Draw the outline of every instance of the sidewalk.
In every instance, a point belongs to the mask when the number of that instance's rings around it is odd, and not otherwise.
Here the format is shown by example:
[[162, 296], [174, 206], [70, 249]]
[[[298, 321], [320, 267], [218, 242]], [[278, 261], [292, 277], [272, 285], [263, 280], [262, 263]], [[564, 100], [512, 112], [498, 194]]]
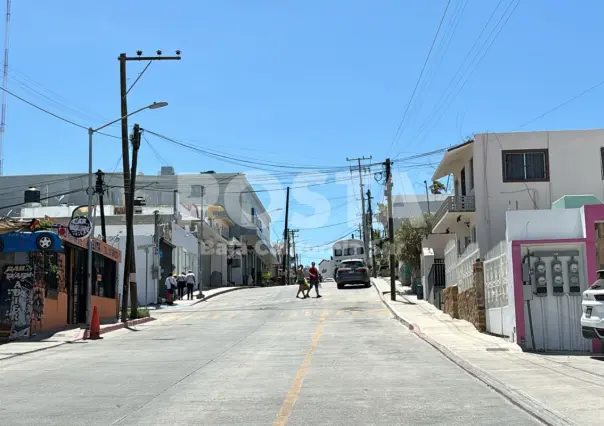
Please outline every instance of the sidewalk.
[[186, 293], [184, 300], [175, 300], [173, 305], [154, 305], [148, 306], [151, 315], [160, 314], [169, 311], [173, 311], [174, 309], [187, 308], [210, 299], [217, 296], [234, 291], [255, 288], [259, 288], [255, 286], [234, 286], [230, 287], [221, 287], [209, 289], [203, 291], [204, 299], [197, 299], [199, 292], [198, 290], [194, 291], [194, 300], [186, 300]]
[[[14, 341], [0, 345], [0, 360], [12, 358], [26, 354], [41, 351], [66, 344], [79, 342], [84, 340], [86, 332], [85, 328], [76, 327], [58, 330], [38, 333], [26, 340], [20, 340]], [[146, 323], [155, 320], [151, 317], [128, 321], [127, 323], [117, 322], [106, 323], [100, 325], [100, 335], [106, 333], [127, 327], [133, 327], [137, 325]]]
[[[38, 333], [27, 340], [14, 341], [0, 345], [0, 360], [7, 359], [52, 348], [66, 344], [75, 343], [83, 341], [85, 336], [85, 329], [78, 327]], [[180, 308], [186, 308], [206, 301], [216, 296], [233, 291], [252, 288], [257, 288], [253, 286], [240, 286], [236, 287], [222, 287], [203, 291], [204, 299], [196, 299], [198, 291], [194, 292], [194, 300], [182, 300], [176, 301], [174, 305], [170, 306], [166, 305], [156, 305], [147, 307], [150, 312], [150, 317], [129, 321], [126, 324], [122, 322], [114, 322], [102, 324], [100, 332], [102, 334], [127, 327], [132, 327], [152, 321], [159, 317], [165, 318], [160, 314], [173, 312]]]
[[[427, 302], [410, 295], [397, 294], [396, 301], [390, 301], [390, 283], [378, 277], [372, 281], [382, 300], [399, 321], [425, 341], [440, 351], [443, 355], [517, 405], [539, 418], [547, 424], [558, 425], [597, 425], [604, 416], [604, 407], [601, 403], [604, 393], [604, 358], [590, 355], [565, 355], [525, 353], [516, 345], [502, 338], [478, 332], [469, 322], [452, 318]], [[408, 290], [397, 283], [397, 293]]]

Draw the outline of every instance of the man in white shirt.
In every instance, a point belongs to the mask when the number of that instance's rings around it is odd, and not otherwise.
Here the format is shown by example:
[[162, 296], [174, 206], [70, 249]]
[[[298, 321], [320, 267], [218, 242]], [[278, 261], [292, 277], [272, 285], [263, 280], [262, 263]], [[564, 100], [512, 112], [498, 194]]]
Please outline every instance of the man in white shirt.
[[[187, 294], [187, 300], [193, 300], [193, 292], [196, 282], [196, 278], [192, 271], [190, 270], [189, 270], [186, 276]], [[202, 297], [203, 299], [203, 294], [200, 289], [201, 298]]]
[[171, 275], [166, 278], [165, 283], [166, 288], [168, 296], [168, 303], [172, 304], [174, 297], [174, 293], [176, 286], [176, 278]]

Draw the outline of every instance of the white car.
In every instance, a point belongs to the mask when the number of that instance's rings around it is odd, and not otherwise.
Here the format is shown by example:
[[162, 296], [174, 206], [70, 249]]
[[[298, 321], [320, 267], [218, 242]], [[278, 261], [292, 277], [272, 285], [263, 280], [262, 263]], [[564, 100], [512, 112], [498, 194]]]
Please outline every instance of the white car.
[[582, 334], [584, 338], [593, 339], [604, 340], [604, 269], [597, 271], [597, 280], [583, 293], [582, 308], [583, 313], [581, 318]]

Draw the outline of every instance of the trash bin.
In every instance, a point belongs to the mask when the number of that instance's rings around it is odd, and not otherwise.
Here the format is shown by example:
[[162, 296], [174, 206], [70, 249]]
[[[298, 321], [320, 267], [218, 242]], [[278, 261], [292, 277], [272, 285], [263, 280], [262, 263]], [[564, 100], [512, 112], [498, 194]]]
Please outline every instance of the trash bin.
[[416, 295], [418, 300], [423, 300], [423, 286], [421, 283], [417, 283], [416, 286]]

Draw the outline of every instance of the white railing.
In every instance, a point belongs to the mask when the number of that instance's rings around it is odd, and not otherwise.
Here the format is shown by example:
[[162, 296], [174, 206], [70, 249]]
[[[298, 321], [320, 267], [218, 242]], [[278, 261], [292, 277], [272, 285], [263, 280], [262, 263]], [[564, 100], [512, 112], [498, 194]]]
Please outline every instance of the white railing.
[[445, 276], [446, 288], [457, 284], [457, 278], [456, 274], [458, 262], [458, 254], [457, 243], [455, 239], [451, 239], [453, 240], [448, 241], [445, 247]]
[[470, 289], [473, 285], [473, 265], [480, 256], [478, 245], [475, 243], [471, 243], [466, 248], [464, 252], [460, 257], [458, 262], [456, 274], [458, 287], [460, 292]]
[[492, 250], [487, 253], [483, 262], [485, 290], [485, 299], [486, 309], [503, 307], [508, 305], [508, 266], [507, 243], [505, 240], [499, 242]]

